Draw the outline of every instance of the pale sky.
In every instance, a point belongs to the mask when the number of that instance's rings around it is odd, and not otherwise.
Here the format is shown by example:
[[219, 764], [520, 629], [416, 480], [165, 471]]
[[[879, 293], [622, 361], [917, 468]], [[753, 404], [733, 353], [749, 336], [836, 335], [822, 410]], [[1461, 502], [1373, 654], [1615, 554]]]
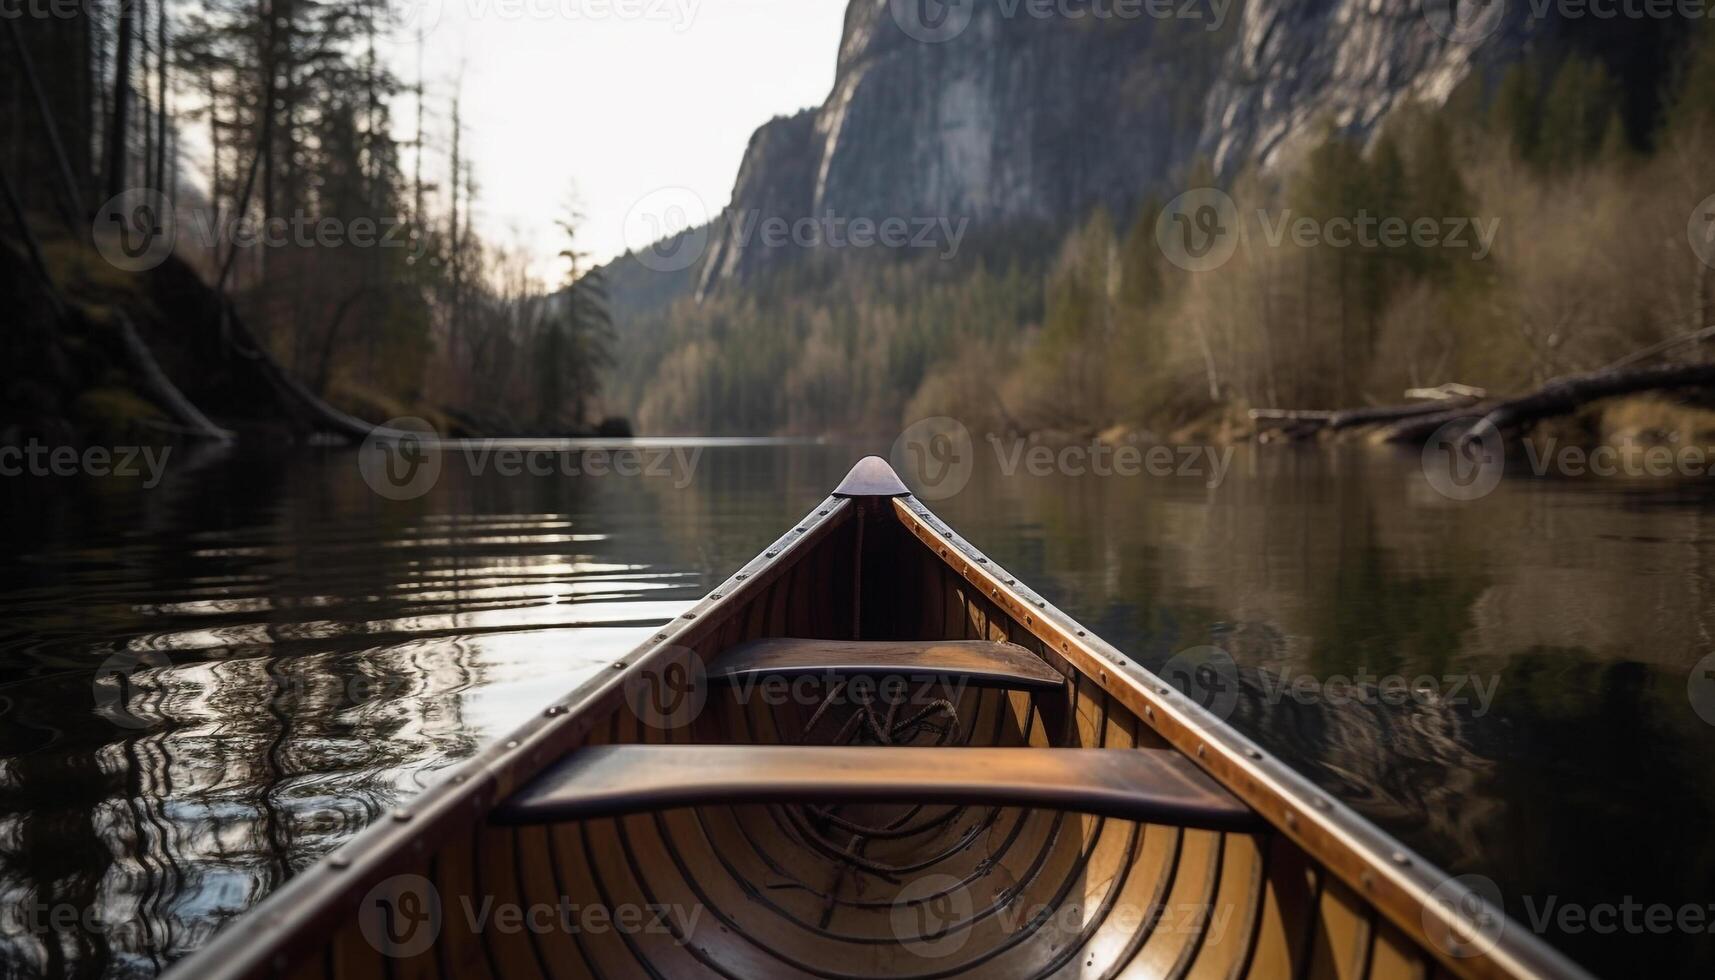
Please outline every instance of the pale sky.
[[[405, 9], [429, 29], [425, 43], [430, 143], [424, 174], [445, 174], [448, 99], [463, 65], [464, 150], [477, 169], [476, 230], [489, 240], [525, 244], [539, 256], [534, 270], [556, 282], [564, 266], [553, 258], [562, 244], [554, 222], [574, 181], [586, 216], [580, 245], [599, 262], [625, 251], [627, 214], [638, 201], [667, 188], [679, 200], [702, 201], [711, 215], [727, 204], [744, 149], [754, 129], [772, 117], [821, 103], [831, 88], [846, 0], [395, 0], [423, 6]], [[395, 65], [405, 85], [414, 84], [416, 54], [412, 42], [396, 42]], [[415, 107], [407, 96], [396, 102], [395, 132], [409, 140]]]

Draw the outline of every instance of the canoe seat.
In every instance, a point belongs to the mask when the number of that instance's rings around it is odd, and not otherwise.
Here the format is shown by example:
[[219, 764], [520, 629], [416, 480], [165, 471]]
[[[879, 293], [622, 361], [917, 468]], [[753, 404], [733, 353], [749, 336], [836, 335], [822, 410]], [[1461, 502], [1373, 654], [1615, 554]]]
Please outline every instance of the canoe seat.
[[900, 674], [964, 678], [975, 686], [1021, 689], [1059, 689], [1065, 683], [1061, 673], [1021, 646], [1007, 642], [967, 640], [883, 641], [847, 641], [818, 639], [770, 638], [748, 641], [729, 648], [714, 658], [708, 670], [711, 683], [747, 683], [767, 677], [792, 677], [807, 674], [859, 675]]
[[581, 820], [688, 806], [805, 802], [882, 802], [1042, 807], [1203, 829], [1248, 830], [1263, 826], [1255, 813], [1180, 754], [1168, 750], [1042, 748], [620, 744], [575, 749], [497, 807], [490, 818], [498, 824], [528, 825]]

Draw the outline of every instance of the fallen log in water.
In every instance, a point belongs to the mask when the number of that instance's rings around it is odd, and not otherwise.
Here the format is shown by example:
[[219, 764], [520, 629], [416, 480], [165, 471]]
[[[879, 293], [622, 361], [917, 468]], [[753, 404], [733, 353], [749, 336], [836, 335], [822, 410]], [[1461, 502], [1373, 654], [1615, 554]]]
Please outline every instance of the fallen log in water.
[[1433, 414], [1445, 413], [1450, 408], [1470, 405], [1475, 399], [1456, 395], [1447, 399], [1400, 405], [1378, 406], [1334, 411], [1320, 410], [1252, 409], [1248, 416], [1261, 427], [1280, 430], [1280, 434], [1292, 438], [1306, 438], [1324, 431], [1338, 431], [1365, 426], [1376, 425]]
[[1481, 390], [1459, 385], [1444, 385], [1437, 389], [1413, 389], [1419, 393], [1432, 390], [1442, 393], [1440, 399], [1415, 404], [1334, 411], [1275, 409], [1252, 409], [1249, 417], [1289, 437], [1307, 437], [1322, 432], [1376, 426], [1372, 441], [1392, 443], [1423, 442], [1445, 425], [1469, 419], [1470, 425], [1464, 440], [1476, 438], [1490, 429], [1503, 432], [1525, 427], [1541, 419], [1568, 414], [1591, 402], [1616, 396], [1699, 387], [1715, 387], [1715, 362], [1642, 368], [1609, 367], [1593, 372], [1556, 378], [1532, 392], [1513, 398], [1476, 398]]
[[1503, 400], [1492, 406], [1465, 436], [1465, 440], [1478, 437], [1488, 430], [1505, 431], [1516, 429], [1544, 418], [1567, 414], [1590, 402], [1606, 398], [1637, 393], [1698, 387], [1715, 386], [1715, 363], [1672, 365], [1631, 370], [1607, 370], [1555, 379], [1534, 392], [1514, 399]]

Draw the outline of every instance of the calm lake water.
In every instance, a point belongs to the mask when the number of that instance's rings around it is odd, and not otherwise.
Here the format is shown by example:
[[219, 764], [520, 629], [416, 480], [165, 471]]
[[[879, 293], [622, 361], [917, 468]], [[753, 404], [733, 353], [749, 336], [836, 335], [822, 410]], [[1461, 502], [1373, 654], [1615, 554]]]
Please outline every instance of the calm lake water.
[[[0, 480], [5, 554], [0, 579], [0, 975], [150, 976], [187, 954], [286, 880], [687, 606], [821, 499], [860, 453], [885, 446], [707, 445], [668, 461], [666, 477], [506, 476], [451, 453], [425, 496], [394, 502], [369, 490], [352, 451], [174, 453], [159, 486], [144, 490], [134, 480]], [[1199, 477], [1004, 476], [987, 452], [963, 492], [930, 504], [960, 532], [1067, 611], [1152, 668], [1193, 646], [1228, 650], [1248, 683], [1231, 719], [1320, 784], [1452, 872], [1493, 878], [1515, 920], [1552, 941], [1603, 975], [1711, 975], [1715, 935], [1567, 931], [1561, 907], [1698, 906], [1703, 927], [1715, 921], [1715, 723], [1715, 680], [1692, 668], [1715, 650], [1715, 499], [1704, 485], [1511, 479], [1483, 500], [1454, 503], [1429, 488], [1412, 453], [1241, 446], [1218, 487]], [[1402, 699], [1339, 686], [1337, 678], [1395, 676], [1421, 690]]]

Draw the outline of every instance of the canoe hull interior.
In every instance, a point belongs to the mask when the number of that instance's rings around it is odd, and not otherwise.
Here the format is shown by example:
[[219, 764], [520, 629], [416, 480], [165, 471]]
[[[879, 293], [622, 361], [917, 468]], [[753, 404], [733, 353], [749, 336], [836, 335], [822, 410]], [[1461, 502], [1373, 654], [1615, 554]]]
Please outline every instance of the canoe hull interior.
[[[496, 749], [388, 826], [367, 833], [334, 868], [312, 868], [260, 911], [262, 931], [247, 944], [223, 937], [191, 973], [222, 976], [535, 978], [606, 977], [1211, 977], [1519, 975], [1490, 959], [1453, 957], [1269, 821], [1248, 830], [1205, 829], [1041, 807], [811, 799], [788, 803], [707, 803], [568, 822], [502, 823], [495, 809], [566, 752], [590, 745], [890, 745], [1187, 750], [1165, 725], [1073, 645], [1066, 619], [1045, 631], [1033, 598], [968, 550], [961, 552], [910, 497], [831, 498], [681, 620]], [[842, 640], [990, 640], [1016, 643], [1066, 678], [1059, 688], [1024, 689], [890, 669], [870, 684], [806, 673], [789, 684], [708, 684], [701, 670], [719, 671], [723, 651], [768, 636]]]

